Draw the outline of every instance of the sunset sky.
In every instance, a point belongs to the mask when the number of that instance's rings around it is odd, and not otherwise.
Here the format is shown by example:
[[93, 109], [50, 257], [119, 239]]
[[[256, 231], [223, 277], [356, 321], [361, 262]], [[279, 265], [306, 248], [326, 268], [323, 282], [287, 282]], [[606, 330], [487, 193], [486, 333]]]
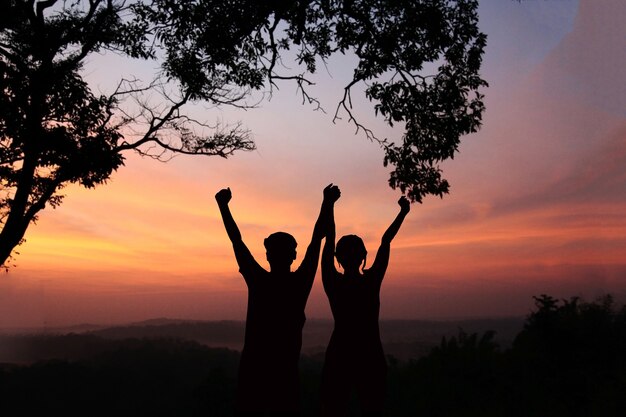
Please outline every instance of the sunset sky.
[[[392, 247], [392, 256], [381, 294], [381, 318], [434, 319], [524, 315], [532, 308], [532, 296], [544, 293], [559, 297], [582, 296], [589, 300], [609, 292], [621, 302], [626, 302], [626, 55], [626, 3], [622, 0], [481, 0], [481, 28], [489, 36], [482, 74], [491, 86], [485, 90], [487, 108], [481, 132], [463, 138], [458, 156], [442, 165], [452, 191], [442, 199], [429, 196], [423, 204], [414, 204]], [[322, 189], [331, 182], [340, 186], [343, 194], [336, 207], [337, 236], [352, 233], [363, 236], [372, 260], [381, 235], [397, 213], [399, 192], [387, 187], [388, 170], [382, 166], [383, 152], [344, 120], [332, 124], [332, 116], [349, 74], [350, 57], [331, 60], [327, 73], [323, 68], [313, 92], [321, 99], [326, 114], [302, 104], [294, 85], [286, 84], [258, 109], [243, 111], [198, 107], [191, 110], [209, 121], [240, 121], [252, 131], [258, 150], [227, 159], [179, 156], [166, 164], [128, 154], [126, 163], [107, 184], [92, 191], [70, 186], [60, 208], [43, 212], [37, 224], [31, 227], [9, 273], [0, 275], [0, 327], [53, 326], [82, 323], [112, 324], [161, 317], [205, 320], [245, 318], [247, 294], [213, 196], [219, 189], [229, 185], [233, 193], [231, 208], [246, 243], [262, 265], [266, 265], [262, 240], [278, 229], [294, 234], [299, 244], [297, 266], [309, 241], [322, 197]], [[127, 71], [145, 71], [140, 63], [121, 65], [109, 57], [93, 57], [85, 72], [95, 89], [108, 89]], [[355, 108], [363, 123], [373, 127], [380, 136], [399, 137], [403, 132], [386, 128], [373, 115], [370, 102], [356, 99]], [[307, 308], [307, 317], [331, 317], [318, 275]]]

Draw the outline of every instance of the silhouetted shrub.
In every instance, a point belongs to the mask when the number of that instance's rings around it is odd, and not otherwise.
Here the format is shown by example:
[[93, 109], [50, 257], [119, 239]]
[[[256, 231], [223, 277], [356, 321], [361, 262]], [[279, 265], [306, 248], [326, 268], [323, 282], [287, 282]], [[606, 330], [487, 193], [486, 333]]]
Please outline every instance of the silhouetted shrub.
[[458, 336], [442, 340], [441, 345], [433, 349], [430, 354], [416, 361], [411, 361], [403, 366], [390, 361], [390, 375], [389, 416], [415, 416], [419, 415], [438, 416], [483, 416], [498, 415], [493, 413], [497, 393], [499, 389], [499, 382], [502, 357], [497, 344], [493, 342], [494, 332], [488, 332], [480, 337], [476, 334], [469, 335], [461, 330]]
[[552, 416], [621, 416], [626, 414], [626, 308], [616, 309], [612, 296], [606, 296], [594, 302], [585, 302], [577, 298], [559, 301], [546, 295], [535, 297], [537, 309], [529, 316], [523, 329], [515, 340], [510, 353], [512, 364], [512, 377], [517, 382], [516, 401], [519, 410], [524, 410], [524, 415], [548, 414]]
[[591, 303], [575, 298], [560, 301], [545, 295], [535, 298], [537, 308], [527, 317], [524, 327], [509, 350], [501, 351], [493, 341], [494, 332], [486, 332], [481, 336], [460, 331], [457, 337], [445, 339], [425, 357], [404, 364], [390, 360], [388, 416], [416, 416], [420, 415], [437, 417], [476, 416], [530, 417], [539, 416], [623, 417], [626, 413], [626, 307], [618, 309], [610, 295]]

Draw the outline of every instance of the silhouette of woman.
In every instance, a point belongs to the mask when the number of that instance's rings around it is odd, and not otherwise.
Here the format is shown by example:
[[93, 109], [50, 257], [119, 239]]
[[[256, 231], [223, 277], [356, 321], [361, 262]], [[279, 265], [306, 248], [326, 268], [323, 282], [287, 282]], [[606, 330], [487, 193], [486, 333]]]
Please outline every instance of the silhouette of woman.
[[[364, 416], [378, 416], [382, 415], [385, 392], [387, 368], [379, 333], [378, 321], [380, 302], [379, 296], [381, 284], [387, 268], [390, 254], [390, 245], [410, 209], [410, 202], [403, 197], [398, 201], [400, 212], [384, 234], [374, 262], [371, 268], [364, 270], [367, 252], [361, 238], [354, 235], [343, 236], [338, 242], [335, 250], [335, 235], [334, 212], [328, 226], [326, 240], [322, 254], [322, 279], [325, 291], [328, 297], [335, 323], [334, 328], [326, 353], [322, 379], [322, 415], [326, 417], [344, 417], [348, 415], [349, 400], [352, 389], [356, 390], [361, 411]], [[343, 268], [343, 274], [335, 269], [334, 256]]]

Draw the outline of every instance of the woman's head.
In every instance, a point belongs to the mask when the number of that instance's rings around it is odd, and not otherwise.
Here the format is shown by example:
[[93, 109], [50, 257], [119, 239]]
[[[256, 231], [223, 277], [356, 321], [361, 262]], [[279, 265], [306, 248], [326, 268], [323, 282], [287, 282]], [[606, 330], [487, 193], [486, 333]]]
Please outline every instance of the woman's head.
[[361, 238], [355, 235], [346, 235], [339, 239], [336, 245], [336, 249], [335, 253], [337, 260], [344, 270], [351, 269], [358, 269], [361, 265], [365, 266], [367, 252], [364, 244]]

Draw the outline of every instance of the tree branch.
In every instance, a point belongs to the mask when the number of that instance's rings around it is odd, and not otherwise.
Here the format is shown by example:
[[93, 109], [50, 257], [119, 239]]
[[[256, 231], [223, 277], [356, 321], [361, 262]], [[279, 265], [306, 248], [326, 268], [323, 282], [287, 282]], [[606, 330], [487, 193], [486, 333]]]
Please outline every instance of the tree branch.
[[37, 1], [36, 6], [36, 16], [40, 24], [43, 25], [44, 23], [44, 13], [45, 9], [52, 7], [59, 0], [45, 0], [43, 1]]
[[378, 139], [375, 135], [372, 130], [359, 123], [353, 114], [352, 109], [351, 92], [351, 88], [359, 82], [363, 80], [360, 79], [353, 79], [344, 89], [344, 94], [342, 99], [338, 104], [333, 119], [333, 123], [342, 118], [338, 115], [342, 107], [348, 115], [348, 123], [353, 123], [356, 127], [355, 135], [362, 130], [370, 141], [374, 141], [382, 145], [386, 144], [386, 140]]

